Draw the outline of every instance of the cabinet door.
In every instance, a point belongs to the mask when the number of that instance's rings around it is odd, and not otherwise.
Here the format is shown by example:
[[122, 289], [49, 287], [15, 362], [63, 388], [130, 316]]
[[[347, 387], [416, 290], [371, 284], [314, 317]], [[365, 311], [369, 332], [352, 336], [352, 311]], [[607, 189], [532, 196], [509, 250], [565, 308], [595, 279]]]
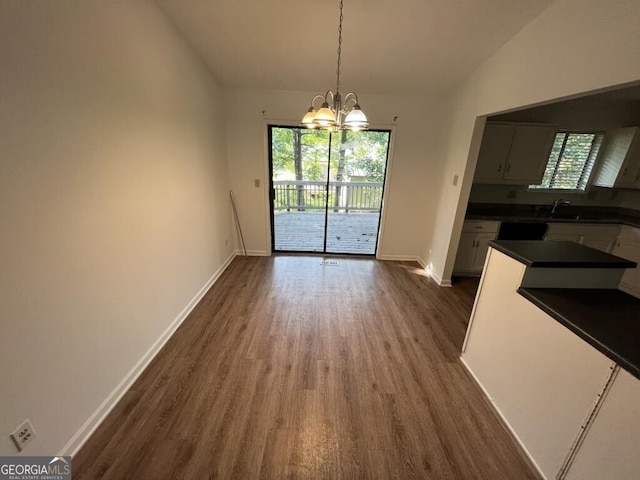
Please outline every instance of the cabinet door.
[[[640, 242], [622, 238], [617, 241], [611, 253], [614, 255], [636, 262], [640, 265]], [[635, 269], [627, 269], [623, 275], [620, 284], [620, 289], [635, 296], [640, 296], [640, 267], [636, 267]]]
[[627, 127], [607, 131], [601, 150], [601, 159], [592, 181], [594, 185], [606, 187], [640, 187], [640, 135], [638, 127]]
[[636, 135], [628, 153], [627, 159], [625, 163], [626, 165], [628, 162], [631, 172], [632, 178], [629, 179], [629, 187], [640, 189], [640, 132], [636, 134]]
[[580, 235], [568, 233], [553, 233], [545, 235], [544, 240], [570, 241], [577, 243], [580, 243], [582, 237]]
[[483, 269], [489, 246], [488, 243], [495, 238], [495, 233], [490, 234], [478, 234], [476, 237], [476, 242], [475, 253], [472, 266], [472, 269], [480, 273]]
[[489, 262], [477, 296], [462, 355], [463, 360], [496, 408], [547, 478], [554, 478], [586, 415], [589, 411], [609, 371], [610, 360], [526, 299], [517, 293], [525, 267], [520, 263], [492, 248]]
[[504, 173], [503, 178], [511, 183], [528, 184], [538, 184], [541, 182], [555, 138], [556, 130], [555, 126], [540, 126], [524, 125], [517, 127], [512, 142], [507, 167]]
[[566, 480], [636, 479], [640, 478], [640, 381], [622, 369], [613, 383], [609, 392], [595, 418], [566, 476]]
[[466, 233], [462, 232], [456, 258], [454, 267], [454, 271], [459, 272], [469, 272], [473, 270], [474, 258], [476, 249], [475, 246], [478, 234], [472, 233]]
[[581, 243], [592, 248], [608, 253], [610, 253], [616, 241], [616, 237], [590, 236], [583, 236]]
[[631, 129], [634, 131], [634, 135], [625, 156], [624, 161], [615, 182], [615, 187], [637, 187], [640, 180], [640, 134], [637, 129]]
[[486, 124], [481, 145], [474, 178], [475, 183], [492, 183], [501, 182], [503, 173], [506, 167], [510, 149], [515, 130], [515, 125], [497, 124]]

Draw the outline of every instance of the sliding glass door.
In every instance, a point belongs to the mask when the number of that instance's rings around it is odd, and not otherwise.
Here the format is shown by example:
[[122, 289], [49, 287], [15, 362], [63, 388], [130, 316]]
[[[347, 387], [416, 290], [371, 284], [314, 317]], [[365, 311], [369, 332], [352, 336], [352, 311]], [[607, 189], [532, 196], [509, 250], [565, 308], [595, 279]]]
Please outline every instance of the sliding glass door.
[[290, 127], [269, 126], [269, 145], [271, 176], [271, 200], [272, 246], [274, 251], [374, 255], [376, 250], [390, 135], [389, 131], [340, 132], [334, 133]]

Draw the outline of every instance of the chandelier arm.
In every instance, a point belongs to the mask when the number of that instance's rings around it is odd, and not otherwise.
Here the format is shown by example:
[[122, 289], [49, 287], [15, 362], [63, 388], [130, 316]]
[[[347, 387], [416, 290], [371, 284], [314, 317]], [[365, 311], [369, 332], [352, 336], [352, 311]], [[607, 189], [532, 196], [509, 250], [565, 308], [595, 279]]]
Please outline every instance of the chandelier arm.
[[311, 107], [315, 109], [314, 104], [317, 99], [324, 99], [327, 97], [320, 94], [318, 94], [314, 96], [311, 101]]
[[[327, 102], [331, 108], [333, 108], [335, 99], [335, 95], [333, 91], [329, 90], [328, 90], [324, 96], [325, 102]], [[331, 102], [329, 102], [329, 95], [331, 98]]]
[[357, 105], [359, 103], [358, 99], [357, 94], [353, 92], [348, 92], [344, 97], [343, 107], [347, 108], [347, 103], [351, 101], [353, 102], [353, 106]]

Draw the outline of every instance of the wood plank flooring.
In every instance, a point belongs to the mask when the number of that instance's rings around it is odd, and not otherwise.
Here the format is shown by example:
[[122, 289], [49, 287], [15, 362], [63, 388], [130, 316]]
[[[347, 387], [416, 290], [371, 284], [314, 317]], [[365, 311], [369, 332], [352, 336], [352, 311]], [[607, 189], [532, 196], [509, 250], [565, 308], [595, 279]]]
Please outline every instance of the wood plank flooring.
[[451, 288], [439, 288], [416, 264], [353, 258], [333, 258], [339, 265], [321, 266], [322, 256], [237, 257], [172, 338], [73, 460], [74, 479], [292, 479], [539, 479], [459, 363], [458, 359], [478, 280], [465, 280]]

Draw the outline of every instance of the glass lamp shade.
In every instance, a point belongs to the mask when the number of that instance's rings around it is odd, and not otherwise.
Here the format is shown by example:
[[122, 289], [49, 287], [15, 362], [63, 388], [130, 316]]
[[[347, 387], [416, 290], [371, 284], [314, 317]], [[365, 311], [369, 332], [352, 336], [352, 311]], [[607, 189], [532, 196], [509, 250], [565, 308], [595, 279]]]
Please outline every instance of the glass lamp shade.
[[308, 111], [303, 118], [301, 122], [304, 127], [309, 128], [315, 128], [316, 126], [317, 125], [313, 122], [316, 116], [316, 111], [312, 108], [314, 107], [310, 107]]
[[317, 125], [321, 127], [328, 127], [336, 124], [336, 119], [335, 115], [326, 102], [322, 104], [320, 109], [316, 113], [313, 122]]
[[367, 119], [365, 115], [362, 111], [359, 105], [355, 105], [353, 109], [348, 113], [344, 121], [344, 126], [349, 129], [354, 131], [366, 129], [369, 124]]

